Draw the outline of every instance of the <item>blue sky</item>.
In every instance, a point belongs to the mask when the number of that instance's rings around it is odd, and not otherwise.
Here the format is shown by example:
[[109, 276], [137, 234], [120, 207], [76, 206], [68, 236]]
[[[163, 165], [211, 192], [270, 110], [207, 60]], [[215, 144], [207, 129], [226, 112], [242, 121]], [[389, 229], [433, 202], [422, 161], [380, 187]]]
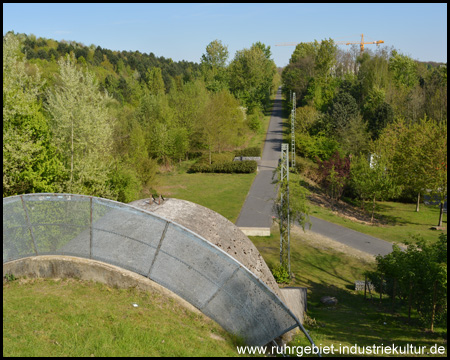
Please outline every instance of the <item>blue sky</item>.
[[[306, 42], [331, 38], [337, 41], [359, 41], [361, 32], [367, 40], [383, 40], [388, 48], [392, 47], [416, 60], [425, 61], [447, 62], [447, 3], [424, 4], [417, 3], [349, 4], [309, 4], [233, 3], [229, 4], [209, 3], [96, 4], [31, 4], [3, 4], [3, 34], [11, 30], [17, 33], [24, 33], [57, 40], [74, 40], [88, 46], [92, 44], [113, 50], [138, 51], [171, 58], [175, 61], [184, 60], [198, 62], [210, 42], [217, 39], [229, 48], [229, 62], [238, 50], [248, 48], [257, 41], [271, 46], [272, 56], [277, 66], [287, 66], [294, 46], [274, 46], [279, 43], [292, 42]], [[376, 49], [375, 44], [366, 47]], [[345, 49], [351, 48], [343, 45]]]

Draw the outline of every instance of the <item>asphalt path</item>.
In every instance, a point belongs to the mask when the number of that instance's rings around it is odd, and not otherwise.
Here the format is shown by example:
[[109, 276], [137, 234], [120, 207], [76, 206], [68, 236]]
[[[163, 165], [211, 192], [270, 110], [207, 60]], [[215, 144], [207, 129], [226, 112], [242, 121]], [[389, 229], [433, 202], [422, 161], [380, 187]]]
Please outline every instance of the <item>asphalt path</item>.
[[270, 228], [272, 224], [273, 206], [276, 195], [276, 187], [272, 182], [273, 173], [277, 166], [280, 155], [282, 139], [282, 111], [281, 88], [279, 88], [276, 95], [263, 150], [261, 158], [258, 162], [258, 173], [255, 177], [235, 225], [241, 227]]
[[[276, 95], [261, 160], [257, 162], [259, 171], [253, 182], [235, 225], [242, 227], [270, 228], [272, 224], [273, 208], [274, 201], [276, 197], [276, 186], [272, 182], [273, 172], [276, 168], [280, 156], [282, 140], [282, 111], [281, 88], [279, 88]], [[372, 255], [386, 255], [392, 251], [392, 244], [388, 242], [329, 222], [310, 215], [311, 229], [305, 228], [306, 233], [313, 232]]]
[[383, 240], [336, 224], [311, 216], [309, 216], [311, 225], [311, 229], [305, 226], [306, 235], [309, 232], [314, 232], [358, 250], [368, 253], [375, 256], [378, 255], [385, 255], [392, 252], [392, 243]]

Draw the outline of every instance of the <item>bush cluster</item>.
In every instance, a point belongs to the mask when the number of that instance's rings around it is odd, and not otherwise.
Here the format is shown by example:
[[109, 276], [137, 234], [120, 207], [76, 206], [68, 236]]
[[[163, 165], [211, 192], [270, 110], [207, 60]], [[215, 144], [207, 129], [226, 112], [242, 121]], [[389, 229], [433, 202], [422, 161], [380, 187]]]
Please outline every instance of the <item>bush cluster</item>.
[[236, 157], [241, 157], [239, 156], [246, 157], [260, 157], [261, 155], [261, 149], [258, 147], [250, 147], [248, 148], [236, 151], [235, 154]]
[[278, 264], [274, 266], [273, 266], [271, 270], [272, 273], [275, 279], [278, 284], [287, 284], [290, 282], [290, 278], [288, 270], [285, 266]]
[[203, 163], [196, 163], [189, 169], [189, 173], [199, 173], [197, 172], [204, 173], [252, 173], [256, 171], [257, 167], [257, 162], [252, 160], [250, 161], [243, 161], [231, 162], [233, 161], [226, 162], [214, 163], [210, 165]]

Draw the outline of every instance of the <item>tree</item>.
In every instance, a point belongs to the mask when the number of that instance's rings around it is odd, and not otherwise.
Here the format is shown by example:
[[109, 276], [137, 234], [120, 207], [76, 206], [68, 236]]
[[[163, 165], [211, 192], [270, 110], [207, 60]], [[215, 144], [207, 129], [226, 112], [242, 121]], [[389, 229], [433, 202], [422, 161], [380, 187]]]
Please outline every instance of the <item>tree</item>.
[[367, 130], [367, 123], [365, 123], [360, 115], [349, 118], [348, 122], [343, 127], [338, 129], [335, 133], [334, 138], [338, 141], [344, 155], [352, 155], [357, 154], [362, 152], [366, 153], [369, 149], [370, 137], [369, 133]]
[[178, 128], [173, 129], [171, 134], [172, 136], [173, 150], [172, 154], [173, 158], [178, 159], [180, 163], [185, 156], [189, 148], [189, 141], [188, 132], [186, 128], [182, 127], [178, 127]]
[[[383, 256], [376, 256], [377, 270], [369, 275], [372, 279], [383, 277], [386, 283], [387, 292], [394, 301], [396, 297], [407, 300], [410, 307], [413, 305], [421, 316], [422, 320], [430, 326], [430, 329], [433, 333], [436, 320], [446, 319], [447, 309], [447, 234], [440, 234], [438, 241], [432, 245], [424, 241], [424, 239], [418, 238], [416, 244], [408, 243], [406, 251], [402, 251], [397, 245], [393, 245], [393, 250], [390, 254]], [[374, 281], [374, 284], [379, 284], [379, 281]]]
[[258, 41], [259, 42], [254, 43], [253, 46], [259, 48], [264, 53], [265, 57], [269, 60], [271, 59], [271, 55], [272, 55], [270, 50], [270, 46], [266, 46], [266, 45]]
[[357, 117], [359, 114], [359, 109], [355, 99], [347, 92], [340, 92], [334, 97], [329, 113], [333, 129], [332, 128], [333, 132], [345, 128], [350, 119]]
[[285, 94], [286, 98], [288, 98], [291, 92], [295, 92], [298, 103], [302, 102], [304, 97], [307, 93], [307, 90], [314, 73], [314, 56], [311, 56], [306, 57], [297, 59], [297, 62], [292, 62], [287, 66], [283, 70], [282, 75], [283, 85], [283, 90]]
[[222, 90], [217, 93], [213, 93], [205, 109], [205, 113], [201, 118], [201, 122], [198, 123], [200, 133], [202, 134], [202, 140], [209, 152], [209, 162], [211, 165], [211, 155], [212, 151], [222, 151], [228, 146], [234, 147], [239, 145], [242, 140], [244, 121], [243, 114], [239, 107], [238, 101], [226, 90]]
[[171, 91], [169, 94], [169, 105], [173, 110], [174, 118], [174, 122], [177, 128], [181, 128], [185, 129], [187, 137], [189, 149], [198, 149], [201, 143], [200, 134], [201, 127], [198, 125], [206, 114], [205, 107], [209, 100], [209, 95], [204, 82], [200, 79], [184, 84], [181, 91]]
[[206, 53], [202, 55], [200, 64], [207, 88], [212, 91], [218, 92], [222, 89], [228, 88], [228, 76], [226, 67], [229, 54], [227, 46], [223, 45], [220, 40], [213, 40], [206, 48]]
[[147, 85], [151, 94], [154, 95], [160, 95], [165, 93], [165, 86], [162, 75], [161, 68], [155, 67], [153, 67], [147, 71]]
[[156, 162], [148, 156], [148, 148], [142, 128], [138, 122], [133, 118], [132, 127], [130, 133], [128, 152], [127, 156], [125, 158], [125, 162], [131, 167], [132, 167], [137, 174], [140, 181], [143, 187], [149, 187], [154, 179], [156, 174]]
[[407, 56], [400, 54], [394, 50], [389, 60], [389, 70], [393, 78], [396, 85], [400, 87], [403, 86], [407, 88], [412, 88], [418, 83], [417, 68], [417, 63], [412, 59]]
[[333, 201], [338, 201], [341, 197], [343, 193], [348, 181], [350, 177], [350, 161], [349, 157], [342, 158], [337, 150], [331, 158], [325, 161], [318, 160], [318, 171], [321, 176], [321, 183], [325, 188], [328, 195]]
[[401, 116], [414, 122], [416, 121], [424, 115], [425, 99], [418, 72], [419, 68], [417, 62], [407, 56], [397, 53], [397, 51], [393, 50], [390, 58], [388, 67], [390, 76], [392, 79], [392, 85], [388, 91], [389, 102], [392, 106], [397, 116]]
[[420, 198], [420, 194], [429, 189], [433, 194], [437, 194], [443, 203], [446, 195], [447, 182], [446, 181], [446, 171], [447, 159], [446, 155], [447, 141], [447, 129], [445, 123], [438, 123], [430, 118], [425, 117], [417, 122], [413, 123], [408, 126], [404, 120], [398, 119], [383, 130], [378, 141], [379, 145], [389, 157], [394, 165], [395, 175], [407, 190], [417, 194], [417, 198], [416, 211], [419, 211]]
[[371, 222], [373, 222], [376, 201], [398, 196], [402, 188], [396, 183], [394, 176], [392, 176], [392, 164], [390, 164], [387, 157], [382, 153], [378, 152], [374, 152], [371, 161], [368, 161], [366, 156], [362, 155], [358, 155], [352, 159], [350, 169], [352, 186], [363, 202], [364, 201], [371, 198], [372, 202]]
[[335, 66], [336, 62], [337, 47], [332, 39], [325, 39], [321, 41], [320, 45], [317, 50], [315, 60], [315, 69], [316, 77], [323, 79], [327, 79], [329, 76], [333, 67]]
[[59, 77], [54, 89], [49, 89], [47, 93], [47, 101], [46, 108], [52, 118], [53, 140], [64, 163], [69, 179], [68, 183], [64, 187], [67, 192], [86, 194], [107, 197], [111, 194], [108, 183], [108, 179], [111, 163], [110, 157], [112, 144], [111, 129], [111, 120], [106, 106], [110, 99], [107, 95], [99, 92], [97, 83], [92, 74], [87, 71], [79, 70], [76, 65], [76, 61], [72, 55], [58, 61], [59, 67]]
[[441, 66], [438, 68], [436, 68], [428, 72], [426, 76], [424, 89], [425, 93], [425, 107], [427, 115], [432, 118], [440, 122], [444, 121], [447, 117], [447, 66]]
[[368, 95], [374, 90], [377, 91], [386, 91], [389, 85], [391, 78], [388, 69], [388, 63], [389, 55], [383, 48], [375, 54], [371, 56], [369, 51], [365, 51], [362, 55], [357, 57], [357, 64], [359, 69], [357, 73], [357, 80], [359, 84], [359, 88], [357, 100], [358, 104], [364, 104]]
[[48, 124], [48, 119], [44, 116], [39, 98], [42, 94], [44, 82], [40, 79], [40, 73], [36, 67], [29, 67], [26, 61], [20, 59], [20, 43], [14, 34], [8, 33], [3, 39], [3, 197], [19, 194], [41, 192], [55, 192], [59, 190], [58, 184], [61, 180], [62, 174], [62, 165], [56, 155], [56, 150], [51, 143], [51, 135]]
[[368, 129], [371, 133], [373, 139], [377, 139], [382, 131], [388, 124], [393, 122], [394, 118], [394, 113], [392, 108], [390, 104], [385, 101], [386, 95], [384, 90], [376, 87], [373, 87], [369, 92], [366, 98], [363, 107], [363, 114], [368, 124]]
[[304, 97], [307, 93], [307, 90], [310, 82], [313, 78], [315, 74], [315, 66], [316, 54], [318, 50], [319, 44], [316, 40], [314, 43], [301, 43], [297, 45], [289, 61], [288, 66], [284, 68], [282, 73], [283, 87], [283, 91], [287, 99], [289, 92], [296, 92], [296, 97], [298, 102], [302, 102]]
[[229, 67], [230, 77], [230, 89], [236, 98], [240, 99], [242, 103], [248, 110], [251, 114], [253, 108], [257, 106], [263, 107], [268, 99], [272, 85], [273, 78], [276, 72], [276, 67], [273, 61], [266, 58], [265, 54], [259, 45], [254, 45], [249, 49], [245, 49], [237, 52]]

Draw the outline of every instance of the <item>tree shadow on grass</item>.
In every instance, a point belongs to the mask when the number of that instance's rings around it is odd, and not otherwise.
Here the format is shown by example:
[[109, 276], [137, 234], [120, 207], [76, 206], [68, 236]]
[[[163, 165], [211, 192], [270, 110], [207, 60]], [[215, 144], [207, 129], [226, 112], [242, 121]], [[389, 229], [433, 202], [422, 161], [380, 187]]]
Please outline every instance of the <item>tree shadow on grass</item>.
[[265, 107], [264, 112], [264, 116], [271, 116], [273, 108], [275, 103], [275, 99], [271, 99], [269, 102], [269, 104]]
[[[377, 299], [364, 299], [363, 293], [353, 291], [315, 282], [310, 282], [308, 292], [308, 316], [316, 321], [312, 325], [306, 327], [312, 338], [326, 339], [327, 344], [333, 343], [336, 349], [343, 343], [356, 345], [360, 348], [378, 346], [390, 346], [394, 343], [398, 347], [408, 346], [410, 344], [418, 350], [420, 346], [425, 346], [429, 350], [443, 334], [423, 332], [416, 317], [408, 324], [407, 313], [404, 307], [398, 306], [396, 312], [390, 311], [390, 300], [388, 299], [380, 305]], [[336, 297], [338, 301], [337, 305], [333, 306], [322, 304], [319, 299], [324, 295]], [[334, 355], [345, 355], [336, 353]]]

